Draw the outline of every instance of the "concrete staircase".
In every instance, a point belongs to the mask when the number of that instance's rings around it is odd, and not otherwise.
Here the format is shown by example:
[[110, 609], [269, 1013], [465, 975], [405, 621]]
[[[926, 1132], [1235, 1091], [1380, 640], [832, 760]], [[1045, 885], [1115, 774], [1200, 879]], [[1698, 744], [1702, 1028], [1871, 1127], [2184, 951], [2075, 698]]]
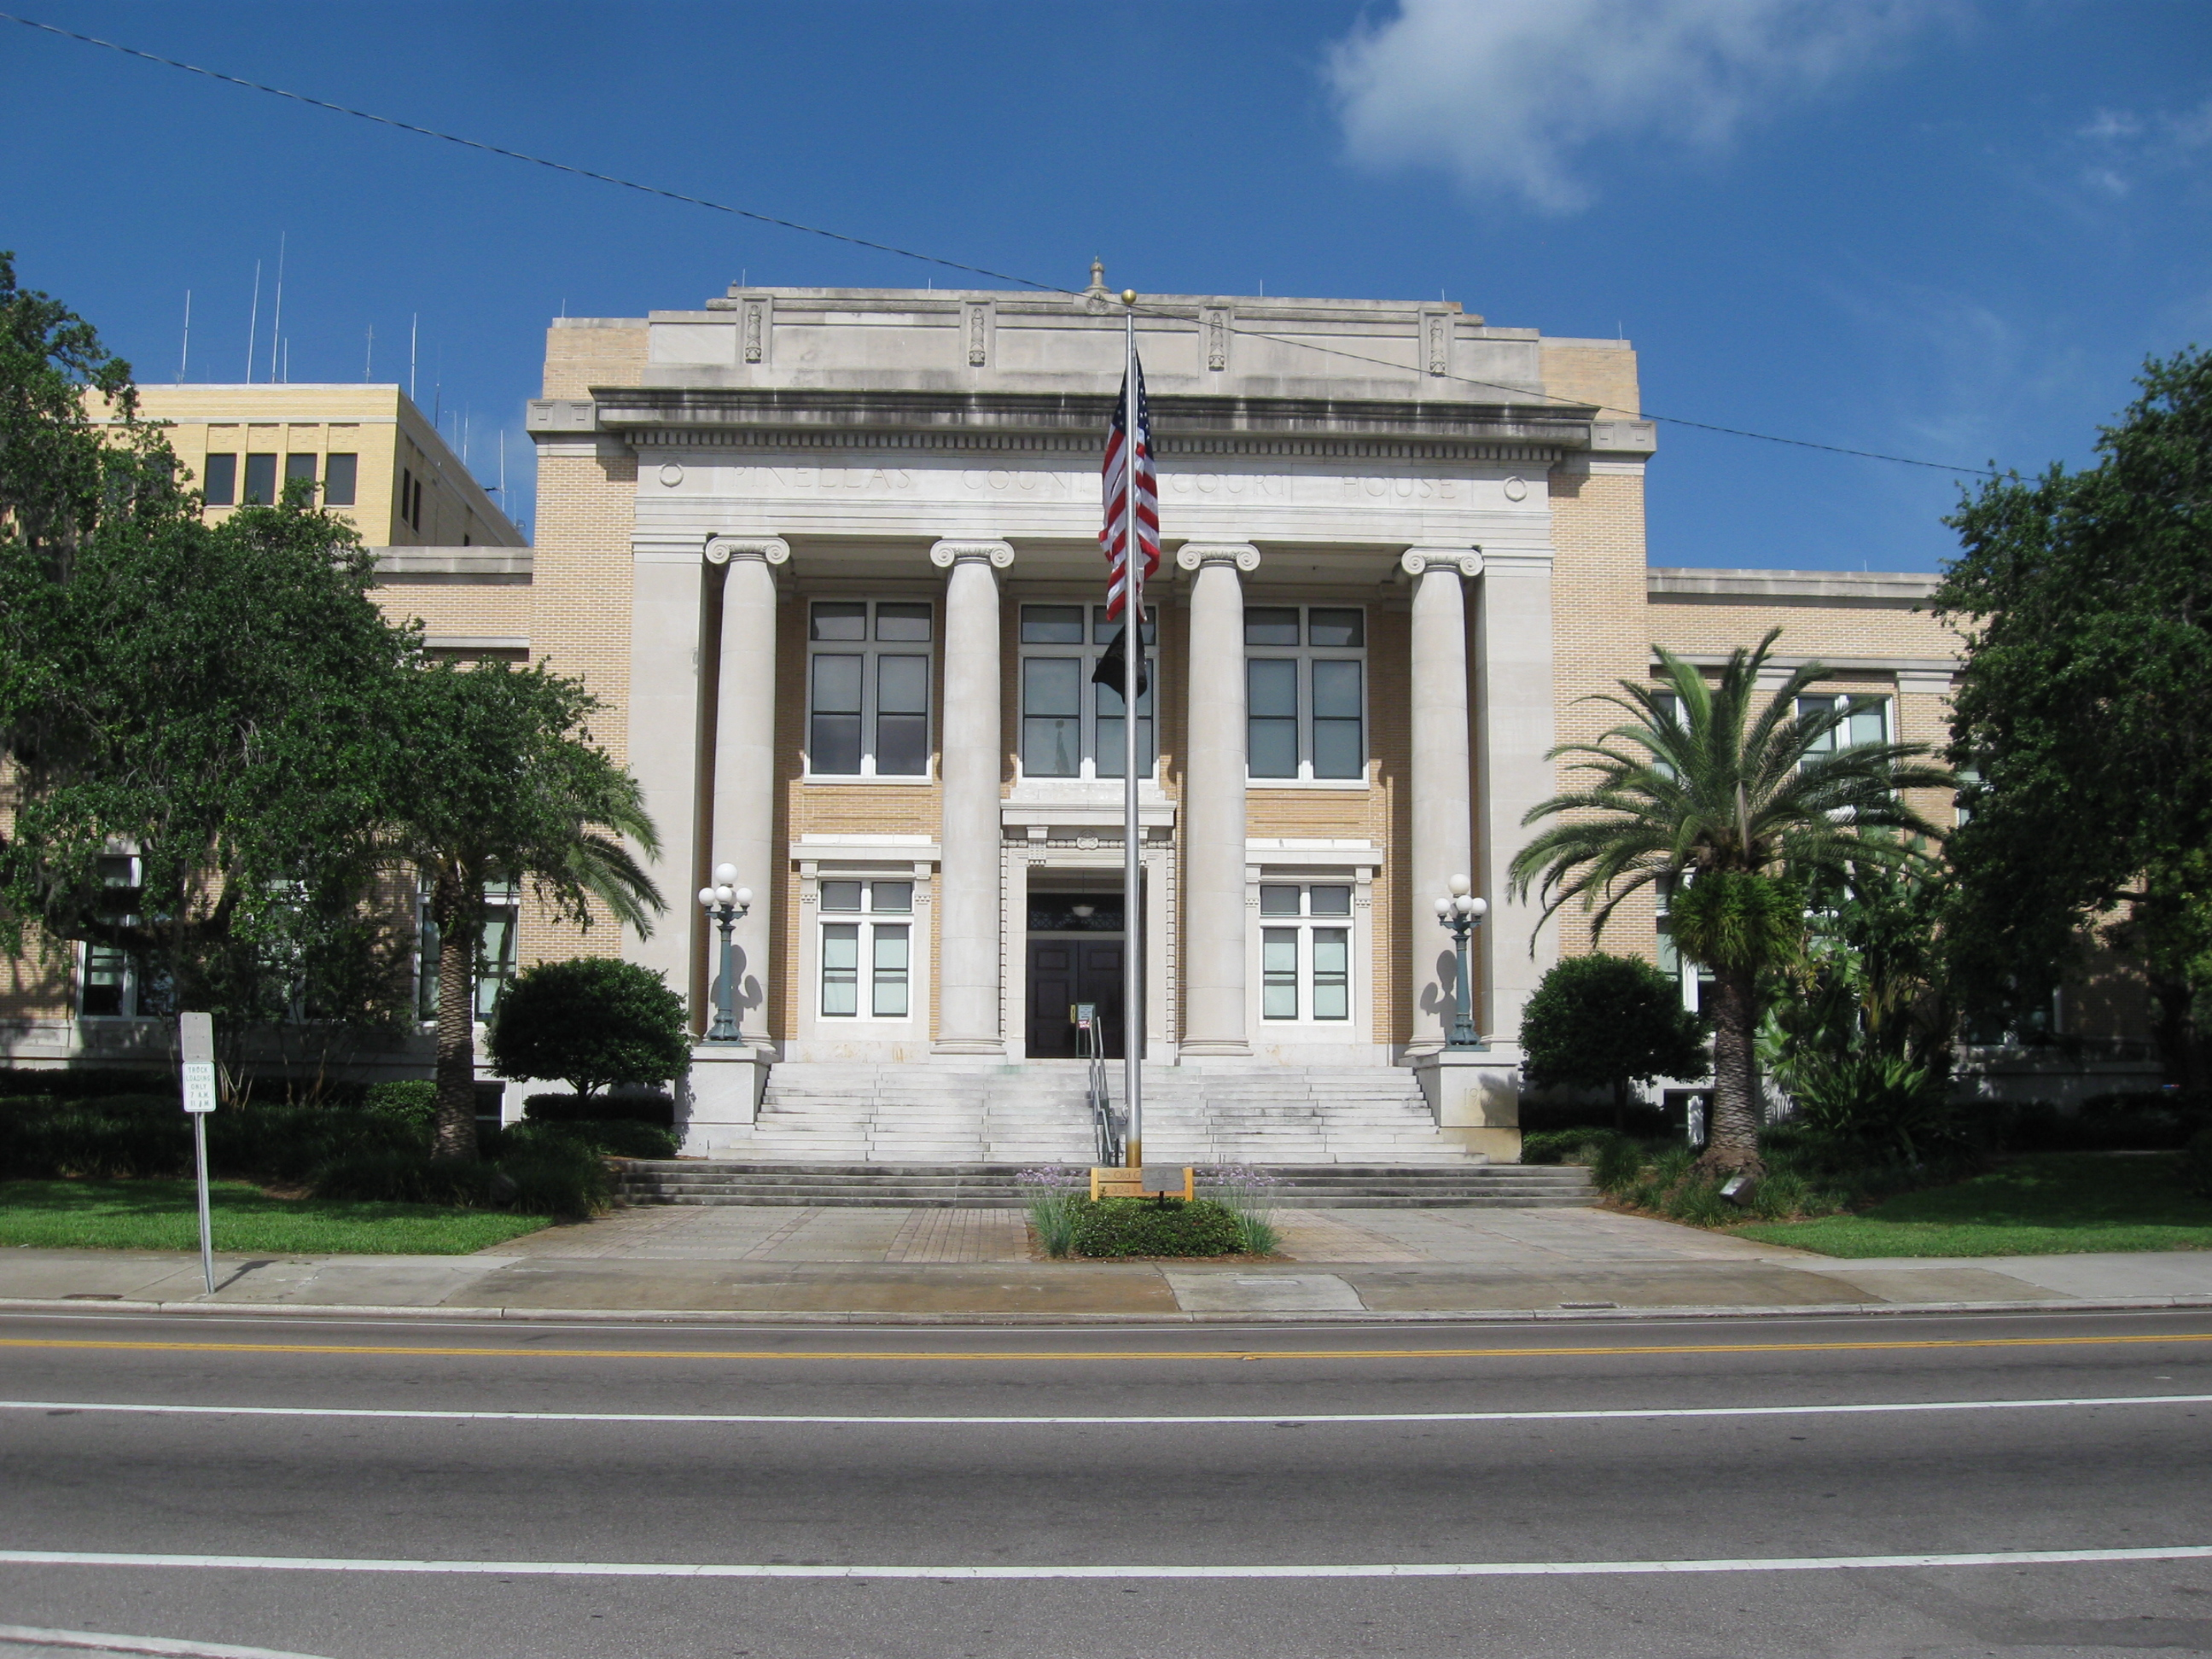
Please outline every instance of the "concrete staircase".
[[[1016, 1207], [1021, 1201], [1014, 1175], [1039, 1164], [1087, 1168], [1093, 1157], [1083, 1067], [1072, 1062], [1035, 1062], [973, 1073], [915, 1066], [784, 1063], [773, 1070], [757, 1122], [722, 1158], [630, 1162], [621, 1183], [623, 1199], [641, 1203]], [[1266, 1066], [1231, 1072], [1146, 1066], [1144, 1150], [1148, 1163], [1211, 1168], [1237, 1164], [1261, 1167], [1281, 1183], [1274, 1195], [1284, 1206], [1567, 1206], [1591, 1201], [1586, 1173], [1578, 1168], [1491, 1165], [1437, 1133], [1410, 1072], [1395, 1068]], [[1118, 1065], [1111, 1079], [1118, 1103], [1121, 1080]]]
[[[622, 1202], [638, 1204], [873, 1207], [1019, 1208], [1023, 1201], [1013, 1164], [902, 1165], [873, 1163], [799, 1166], [703, 1160], [635, 1160], [627, 1163], [618, 1188]], [[1267, 1172], [1282, 1184], [1270, 1190], [1278, 1208], [1549, 1207], [1589, 1204], [1595, 1198], [1585, 1170], [1578, 1167], [1486, 1164], [1469, 1161], [1458, 1167], [1392, 1168], [1340, 1164], [1273, 1167]]]

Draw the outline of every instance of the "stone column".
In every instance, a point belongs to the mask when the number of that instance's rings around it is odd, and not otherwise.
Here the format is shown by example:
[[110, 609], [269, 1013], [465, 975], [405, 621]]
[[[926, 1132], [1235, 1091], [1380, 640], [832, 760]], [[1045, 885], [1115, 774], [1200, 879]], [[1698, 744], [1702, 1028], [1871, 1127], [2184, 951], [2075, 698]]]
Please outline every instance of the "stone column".
[[1014, 550], [1005, 541], [940, 541], [931, 548], [932, 562], [950, 571], [945, 605], [943, 705], [938, 726], [941, 757], [941, 874], [938, 895], [937, 1052], [951, 1055], [1002, 1055], [1000, 910], [1002, 652], [997, 571], [1012, 564]]
[[702, 916], [696, 904], [678, 902], [698, 885], [697, 810], [704, 781], [701, 747], [708, 581], [719, 586], [724, 574], [717, 566], [702, 566], [699, 547], [640, 546], [634, 553], [628, 713], [628, 763], [659, 833], [659, 855], [649, 860], [632, 847], [669, 901], [670, 909], [644, 938], [625, 931], [623, 952], [627, 959], [663, 974], [669, 986], [690, 1000], [697, 965]]
[[1256, 570], [1261, 556], [1250, 544], [1187, 543], [1177, 552], [1176, 563], [1194, 575], [1189, 603], [1187, 713], [1182, 807], [1183, 925], [1180, 951], [1184, 1008], [1180, 1057], [1248, 1057], [1246, 866], [1247, 695], [1241, 573]]
[[[755, 895], [750, 913], [733, 928], [734, 1005], [744, 1036], [754, 1046], [766, 1042], [765, 1007], [771, 972], [771, 947], [781, 872], [774, 842], [777, 595], [773, 570], [790, 558], [788, 544], [780, 538], [713, 538], [707, 545], [706, 561], [724, 569], [710, 837], [703, 863], [708, 870], [726, 861], [738, 868], [738, 883]], [[668, 898], [696, 916], [699, 909], [688, 878]], [[719, 933], [708, 925], [710, 994], [718, 968]]]
[[[1474, 866], [1465, 594], [1462, 583], [1484, 569], [1480, 554], [1468, 548], [1413, 548], [1404, 552], [1400, 565], [1414, 583], [1411, 632], [1411, 842], [1408, 876], [1412, 937], [1410, 995], [1413, 1024], [1408, 1053], [1420, 1054], [1442, 1048], [1455, 1012], [1456, 959], [1449, 937], [1434, 919], [1433, 902], [1456, 872], [1474, 878], [1475, 891], [1495, 902], [1497, 890]], [[1488, 1035], [1477, 1005], [1477, 1029]]]
[[1490, 899], [1491, 912], [1479, 936], [1483, 961], [1477, 1024], [1493, 1046], [1518, 1043], [1522, 1008], [1544, 972], [1558, 959], [1556, 926], [1538, 927], [1535, 896], [1517, 902], [1508, 893], [1506, 873], [1513, 857], [1534, 830], [1522, 827], [1524, 814], [1555, 793], [1554, 766], [1548, 755], [1557, 738], [1553, 653], [1552, 551], [1547, 547], [1523, 551], [1486, 550], [1476, 612], [1475, 682], [1482, 721], [1482, 743], [1477, 775], [1482, 851], [1476, 890]]

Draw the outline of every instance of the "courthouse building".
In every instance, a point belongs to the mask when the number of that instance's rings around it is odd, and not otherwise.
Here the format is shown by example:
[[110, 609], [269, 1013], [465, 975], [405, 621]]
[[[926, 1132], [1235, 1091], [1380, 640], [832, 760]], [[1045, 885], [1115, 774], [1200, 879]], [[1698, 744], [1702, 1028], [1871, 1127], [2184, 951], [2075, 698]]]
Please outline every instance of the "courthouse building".
[[[1117, 1045], [1124, 943], [1121, 698], [1090, 678], [1105, 642], [1099, 460], [1124, 362], [1124, 309], [1095, 271], [1087, 295], [736, 288], [692, 309], [555, 322], [529, 423], [539, 465], [535, 547], [419, 546], [389, 517], [380, 594], [449, 649], [537, 660], [582, 678], [605, 706], [592, 733], [640, 779], [662, 841], [653, 871], [672, 906], [652, 935], [559, 927], [520, 907], [520, 962], [614, 951], [664, 972], [707, 1024], [716, 956], [713, 927], [690, 896], [725, 862], [756, 896], [736, 931], [735, 998], [744, 1041], [696, 1069], [694, 1151], [746, 1145], [759, 1096], [942, 1098], [948, 1079], [987, 1073], [996, 1090], [1054, 1087], [1077, 1044], [1071, 1006], [1095, 1004]], [[1547, 751], [1620, 718], [1589, 696], [1651, 674], [1659, 645], [1711, 664], [1780, 624], [1779, 663], [1826, 662], [1820, 696], [1863, 699], [1851, 735], [1941, 742], [1958, 641], [1923, 610], [1926, 577], [1647, 568], [1644, 477], [1658, 459], [1631, 344], [1495, 325], [1450, 302], [1146, 295], [1136, 324], [1157, 436], [1164, 563], [1147, 594], [1155, 667], [1139, 721], [1143, 1022], [1148, 1074], [1263, 1099], [1269, 1087], [1416, 1094], [1415, 1066], [1442, 1047], [1455, 988], [1452, 954], [1433, 902], [1463, 872], [1491, 907], [1474, 941], [1474, 1011], [1487, 1049], [1424, 1091], [1455, 1147], [1510, 1157], [1522, 1006], [1557, 955], [1590, 948], [1579, 910], [1543, 927], [1505, 880], [1527, 811], [1563, 781]], [[1602, 943], [1678, 969], [1663, 924], [1648, 906], [1626, 908]]]

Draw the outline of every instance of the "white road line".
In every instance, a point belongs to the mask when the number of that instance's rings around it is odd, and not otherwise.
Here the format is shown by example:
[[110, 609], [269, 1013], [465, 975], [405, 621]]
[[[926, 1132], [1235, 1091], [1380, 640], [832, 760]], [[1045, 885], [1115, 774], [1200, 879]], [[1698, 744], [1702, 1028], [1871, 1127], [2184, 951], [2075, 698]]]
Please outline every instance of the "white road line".
[[178, 1553], [0, 1550], [0, 1565], [449, 1576], [764, 1579], [1024, 1580], [1443, 1578], [1699, 1574], [2160, 1562], [2212, 1558], [2212, 1545], [2105, 1549], [2041, 1550], [1848, 1556], [1608, 1561], [1188, 1565], [925, 1565], [453, 1560], [235, 1556]]
[[82, 1649], [101, 1653], [167, 1656], [172, 1659], [310, 1659], [313, 1657], [254, 1647], [204, 1644], [174, 1639], [13, 1626], [0, 1626], [0, 1644], [30, 1645], [48, 1648]]
[[1172, 1415], [915, 1415], [599, 1413], [401, 1409], [133, 1403], [0, 1400], [0, 1411], [281, 1418], [696, 1425], [988, 1426], [1247, 1426], [1635, 1420], [1946, 1413], [2160, 1406], [2212, 1405], [2212, 1395], [2186, 1395], [1745, 1407], [1375, 1413]]

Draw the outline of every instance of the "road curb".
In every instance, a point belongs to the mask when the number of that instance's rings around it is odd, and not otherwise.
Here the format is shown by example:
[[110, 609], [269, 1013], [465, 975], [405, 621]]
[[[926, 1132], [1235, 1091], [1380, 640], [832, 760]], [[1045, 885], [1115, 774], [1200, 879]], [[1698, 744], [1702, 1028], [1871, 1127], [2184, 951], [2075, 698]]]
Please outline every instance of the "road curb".
[[1570, 1323], [1748, 1319], [2121, 1312], [2212, 1309], [2212, 1294], [2161, 1297], [1896, 1304], [1861, 1302], [1797, 1305], [1736, 1304], [1389, 1312], [1370, 1311], [1151, 1313], [903, 1313], [722, 1310], [611, 1310], [183, 1302], [0, 1297], [0, 1313], [124, 1313], [226, 1318], [270, 1316], [314, 1320], [372, 1319], [485, 1323], [562, 1323], [884, 1328], [1183, 1328], [1216, 1326], [1364, 1326]]

